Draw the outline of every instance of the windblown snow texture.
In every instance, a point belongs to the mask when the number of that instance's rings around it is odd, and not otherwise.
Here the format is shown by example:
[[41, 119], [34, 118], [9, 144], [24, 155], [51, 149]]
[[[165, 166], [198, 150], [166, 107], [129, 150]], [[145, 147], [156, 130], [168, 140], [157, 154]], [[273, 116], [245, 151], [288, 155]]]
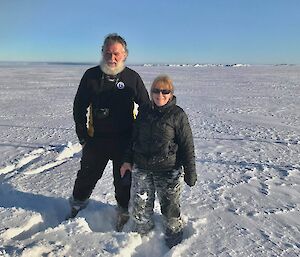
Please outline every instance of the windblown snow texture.
[[185, 223], [183, 242], [170, 250], [164, 245], [162, 220], [157, 201], [154, 214], [155, 228], [146, 238], [132, 232], [118, 232], [114, 230], [116, 213], [112, 179], [112, 163], [108, 164], [103, 177], [94, 190], [88, 207], [80, 212], [75, 219], [63, 221], [68, 212], [68, 201], [80, 163], [81, 149], [76, 137], [72, 117], [72, 103], [78, 84], [86, 66], [26, 65], [1, 65], [0, 70], [0, 161], [0, 256], [131, 256], [135, 257], [154, 256], [231, 256], [235, 257], [280, 256], [297, 257], [300, 252], [300, 100], [300, 66], [235, 66], [223, 67], [215, 66], [179, 67], [175, 66], [131, 67], [140, 73], [148, 89], [154, 78], [160, 74], [168, 74], [173, 78], [178, 103], [188, 114], [193, 132], [196, 151], [198, 181], [194, 188], [185, 187], [181, 198], [183, 219]]

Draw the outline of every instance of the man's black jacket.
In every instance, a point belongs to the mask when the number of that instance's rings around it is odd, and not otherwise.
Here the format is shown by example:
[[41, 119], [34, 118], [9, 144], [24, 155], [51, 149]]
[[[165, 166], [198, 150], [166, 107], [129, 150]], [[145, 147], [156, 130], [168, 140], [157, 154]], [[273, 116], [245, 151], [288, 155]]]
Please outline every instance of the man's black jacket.
[[[131, 133], [134, 118], [133, 115], [134, 102], [141, 106], [150, 102], [149, 97], [143, 82], [138, 73], [126, 67], [121, 73], [117, 75], [117, 80], [113, 82], [107, 80], [104, 73], [101, 71], [100, 66], [90, 68], [86, 71], [81, 80], [74, 100], [73, 111], [73, 115], [76, 127], [76, 132], [80, 142], [83, 143], [89, 138], [87, 131], [87, 108], [91, 105], [94, 135], [94, 137], [113, 137]], [[100, 114], [106, 110], [106, 117]]]

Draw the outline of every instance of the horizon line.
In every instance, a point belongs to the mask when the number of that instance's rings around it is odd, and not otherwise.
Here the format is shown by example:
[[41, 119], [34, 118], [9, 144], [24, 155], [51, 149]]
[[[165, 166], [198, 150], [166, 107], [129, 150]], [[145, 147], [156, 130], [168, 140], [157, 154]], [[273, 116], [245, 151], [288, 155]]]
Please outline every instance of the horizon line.
[[[284, 66], [295, 66], [300, 64], [292, 63], [262, 63], [258, 64], [248, 63], [242, 63], [238, 62], [234, 63], [208, 63], [202, 62], [188, 63], [182, 62], [184, 63], [160, 63], [162, 62], [154, 63], [150, 62], [147, 62], [143, 63], [126, 63], [128, 67], [129, 66], [192, 66], [199, 65], [199, 66], [203, 65], [220, 66], [247, 65], [256, 66], [263, 65]], [[98, 62], [94, 62], [64, 61], [1, 61], [0, 59], [0, 64], [30, 64], [61, 65], [99, 65], [99, 63]]]

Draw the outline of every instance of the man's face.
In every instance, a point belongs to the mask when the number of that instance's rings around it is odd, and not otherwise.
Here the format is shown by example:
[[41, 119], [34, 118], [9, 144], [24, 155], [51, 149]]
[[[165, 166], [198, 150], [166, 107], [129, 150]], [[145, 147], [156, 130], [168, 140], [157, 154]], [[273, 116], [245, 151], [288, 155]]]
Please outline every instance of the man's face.
[[122, 44], [116, 42], [108, 45], [107, 46], [103, 51], [103, 58], [106, 64], [111, 68], [119, 67], [118, 66], [119, 64], [124, 63], [127, 56], [127, 55]]

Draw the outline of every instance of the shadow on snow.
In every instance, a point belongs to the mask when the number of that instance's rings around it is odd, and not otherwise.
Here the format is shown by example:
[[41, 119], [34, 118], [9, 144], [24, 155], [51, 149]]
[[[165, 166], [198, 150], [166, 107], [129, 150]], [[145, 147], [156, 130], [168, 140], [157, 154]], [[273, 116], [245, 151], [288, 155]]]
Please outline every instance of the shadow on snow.
[[[26, 192], [18, 191], [10, 185], [5, 183], [0, 186], [0, 207], [9, 208], [19, 208], [30, 211], [39, 213], [42, 217], [44, 223], [39, 225], [39, 230], [41, 231], [50, 228], [54, 228], [64, 221], [70, 210], [68, 199], [58, 197], [53, 197]], [[102, 203], [91, 199], [86, 209], [83, 210], [78, 213], [78, 217], [84, 216], [91, 230], [97, 232], [105, 232], [114, 230], [114, 222], [116, 213], [115, 210], [115, 206], [106, 203]]]

